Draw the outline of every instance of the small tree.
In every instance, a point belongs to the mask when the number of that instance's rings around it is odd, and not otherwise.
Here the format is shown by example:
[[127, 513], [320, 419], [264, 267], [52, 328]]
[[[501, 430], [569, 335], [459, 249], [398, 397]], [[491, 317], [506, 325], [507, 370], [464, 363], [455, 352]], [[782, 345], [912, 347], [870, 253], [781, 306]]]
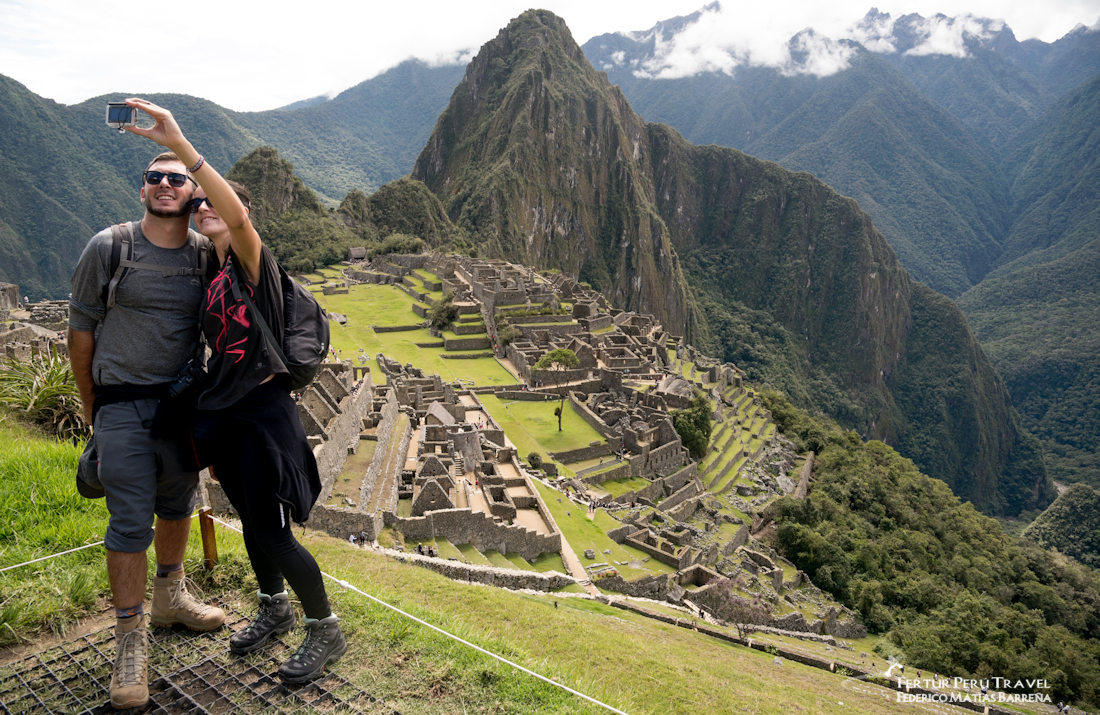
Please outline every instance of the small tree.
[[698, 459], [704, 455], [712, 433], [712, 415], [710, 403], [701, 391], [696, 390], [688, 408], [684, 410], [673, 411], [671, 415], [674, 426], [684, 445], [692, 456]]
[[556, 414], [558, 418], [559, 431], [562, 431], [562, 418], [564, 407], [564, 392], [561, 388], [568, 382], [566, 370], [579, 366], [579, 360], [574, 351], [564, 348], [558, 348], [549, 352], [536, 362], [533, 369], [547, 371], [553, 375], [554, 382], [560, 396], [560, 402]]
[[443, 300], [439, 301], [432, 305], [428, 312], [428, 319], [431, 326], [440, 330], [447, 328], [458, 318], [459, 312], [458, 306], [453, 305], [453, 295], [448, 293]]

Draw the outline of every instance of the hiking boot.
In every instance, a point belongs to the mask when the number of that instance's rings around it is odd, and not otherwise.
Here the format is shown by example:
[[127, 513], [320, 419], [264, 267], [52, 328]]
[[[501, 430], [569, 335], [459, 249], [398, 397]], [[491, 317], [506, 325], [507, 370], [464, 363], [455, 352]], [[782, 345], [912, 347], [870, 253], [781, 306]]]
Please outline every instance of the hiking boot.
[[273, 596], [259, 595], [259, 607], [250, 624], [244, 629], [230, 636], [230, 651], [239, 654], [250, 653], [264, 646], [273, 635], [286, 633], [294, 627], [296, 620], [293, 608], [290, 603], [288, 593], [285, 591]]
[[166, 626], [179, 623], [195, 631], [211, 631], [225, 624], [225, 613], [219, 608], [205, 604], [195, 598], [188, 590], [188, 583], [194, 588], [194, 583], [184, 577], [184, 570], [171, 571], [166, 577], [155, 577], [151, 615], [151, 623], [156, 626]]
[[339, 659], [347, 651], [347, 643], [334, 614], [326, 618], [306, 624], [306, 638], [293, 656], [278, 667], [278, 674], [284, 682], [293, 684], [307, 682], [315, 679], [321, 675], [326, 665]]
[[141, 706], [148, 702], [149, 698], [147, 668], [147, 633], [142, 615], [119, 619], [116, 623], [116, 658], [110, 684], [110, 698], [112, 706], [117, 709], [127, 709]]

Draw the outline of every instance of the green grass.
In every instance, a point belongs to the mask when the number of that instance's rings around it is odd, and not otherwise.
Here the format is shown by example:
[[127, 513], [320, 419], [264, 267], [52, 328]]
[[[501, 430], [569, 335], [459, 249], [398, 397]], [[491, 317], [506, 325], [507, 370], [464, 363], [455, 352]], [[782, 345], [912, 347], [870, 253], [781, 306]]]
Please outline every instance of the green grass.
[[[766, 715], [785, 713], [910, 712], [906, 705], [896, 704], [886, 691], [868, 694], [846, 689], [842, 678], [790, 662], [775, 667], [771, 655], [739, 647], [587, 599], [513, 593], [451, 581], [426, 569], [410, 568], [307, 531], [305, 542], [324, 570], [457, 635], [633, 715], [703, 712], [715, 715], [750, 712]], [[349, 654], [332, 668], [403, 713], [601, 713], [607, 711], [561, 693], [368, 602], [366, 598], [330, 587], [332, 599], [349, 632]]]
[[458, 548], [448, 540], [444, 538], [437, 538], [435, 541], [437, 549], [437, 553], [439, 557], [445, 559], [452, 558], [456, 558], [460, 560], [464, 560], [464, 556], [460, 549]]
[[[4, 412], [0, 413], [0, 567], [10, 566], [102, 540], [107, 524], [107, 514], [103, 500], [86, 500], [76, 492], [74, 479], [81, 447], [39, 436], [11, 422]], [[108, 592], [103, 547], [97, 546], [72, 554], [0, 574], [0, 645], [8, 645], [22, 638], [24, 634], [44, 627], [61, 634], [77, 619], [97, 609], [97, 603]]]
[[599, 486], [606, 491], [613, 497], [617, 497], [632, 491], [642, 489], [650, 485], [649, 481], [640, 477], [630, 477], [630, 478], [610, 480], [604, 482]]
[[505, 555], [503, 555], [496, 549], [484, 551], [484, 555], [491, 565], [508, 569], [514, 569], [515, 567], [508, 559]]
[[521, 570], [532, 571], [536, 570], [528, 561], [518, 554], [508, 554], [504, 557], [511, 563], [513, 568]]
[[[440, 357], [446, 352], [441, 348], [419, 348], [416, 343], [441, 342], [422, 329], [392, 333], [374, 333], [370, 325], [393, 326], [420, 324], [424, 321], [412, 311], [415, 300], [396, 287], [377, 285], [353, 285], [347, 295], [317, 296], [320, 303], [327, 311], [347, 314], [348, 322], [344, 325], [331, 323], [331, 343], [342, 359], [351, 359], [358, 365], [356, 356], [360, 347], [368, 359], [368, 364], [375, 368], [375, 357], [379, 351], [403, 364], [410, 363], [428, 372], [439, 374], [446, 381], [461, 379], [472, 380], [479, 385], [514, 385], [517, 379], [493, 358], [466, 360], [445, 360]], [[380, 382], [381, 376], [376, 372], [373, 379]]]
[[546, 572], [555, 571], [559, 573], [569, 574], [563, 562], [559, 552], [544, 553], [530, 563], [533, 569], [540, 572]]
[[[108, 522], [104, 501], [81, 498], [75, 488], [75, 469], [82, 448], [39, 435], [13, 422], [0, 410], [0, 546], [0, 569], [102, 540]], [[27, 641], [45, 630], [61, 636], [78, 620], [110, 606], [104, 547], [96, 546], [0, 574], [0, 646]], [[185, 559], [189, 574], [204, 588], [228, 585], [241, 589], [241, 559], [228, 562], [236, 566], [209, 572], [196, 568], [202, 559], [201, 539], [194, 519]]]
[[519, 451], [520, 456], [524, 458], [532, 451], [537, 451], [547, 458], [549, 452], [567, 451], [587, 446], [594, 441], [603, 441], [603, 437], [577, 414], [570, 402], [566, 400], [562, 423], [563, 430], [559, 432], [554, 410], [559, 406], [559, 401], [543, 402], [511, 401], [503, 402], [494, 395], [485, 394], [480, 396], [484, 406], [502, 428]]
[[[440, 332], [443, 338], [452, 340], [485, 337], [485, 329], [483, 324], [480, 333], [472, 333], [459, 335], [452, 330], [445, 329]], [[479, 349], [478, 352], [485, 350], [483, 349]]]
[[465, 560], [472, 564], [483, 565], [488, 565], [489, 561], [471, 544], [463, 544], [457, 546]]

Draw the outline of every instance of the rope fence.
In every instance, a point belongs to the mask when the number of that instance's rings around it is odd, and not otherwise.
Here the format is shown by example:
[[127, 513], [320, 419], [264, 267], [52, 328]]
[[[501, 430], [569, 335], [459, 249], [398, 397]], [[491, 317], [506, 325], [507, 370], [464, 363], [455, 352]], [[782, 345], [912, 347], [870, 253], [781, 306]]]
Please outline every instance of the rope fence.
[[0, 568], [0, 573], [15, 569], [32, 564], [41, 562], [86, 549], [104, 544], [103, 540], [100, 541], [53, 554], [14, 565], [2, 568]]

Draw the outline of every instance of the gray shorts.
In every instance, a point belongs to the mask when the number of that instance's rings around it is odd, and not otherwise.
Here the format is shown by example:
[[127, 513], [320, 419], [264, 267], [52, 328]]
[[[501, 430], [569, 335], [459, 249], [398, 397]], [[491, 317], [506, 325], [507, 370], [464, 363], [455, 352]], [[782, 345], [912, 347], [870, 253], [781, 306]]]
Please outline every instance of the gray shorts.
[[183, 519], [191, 515], [197, 499], [198, 472], [186, 472], [179, 462], [176, 445], [166, 440], [153, 438], [150, 430], [158, 403], [154, 398], [105, 405], [99, 410], [94, 423], [95, 436], [99, 457], [99, 477], [105, 491], [109, 522], [104, 544], [108, 550], [131, 553], [146, 551], [152, 541], [154, 516], [173, 521]]

